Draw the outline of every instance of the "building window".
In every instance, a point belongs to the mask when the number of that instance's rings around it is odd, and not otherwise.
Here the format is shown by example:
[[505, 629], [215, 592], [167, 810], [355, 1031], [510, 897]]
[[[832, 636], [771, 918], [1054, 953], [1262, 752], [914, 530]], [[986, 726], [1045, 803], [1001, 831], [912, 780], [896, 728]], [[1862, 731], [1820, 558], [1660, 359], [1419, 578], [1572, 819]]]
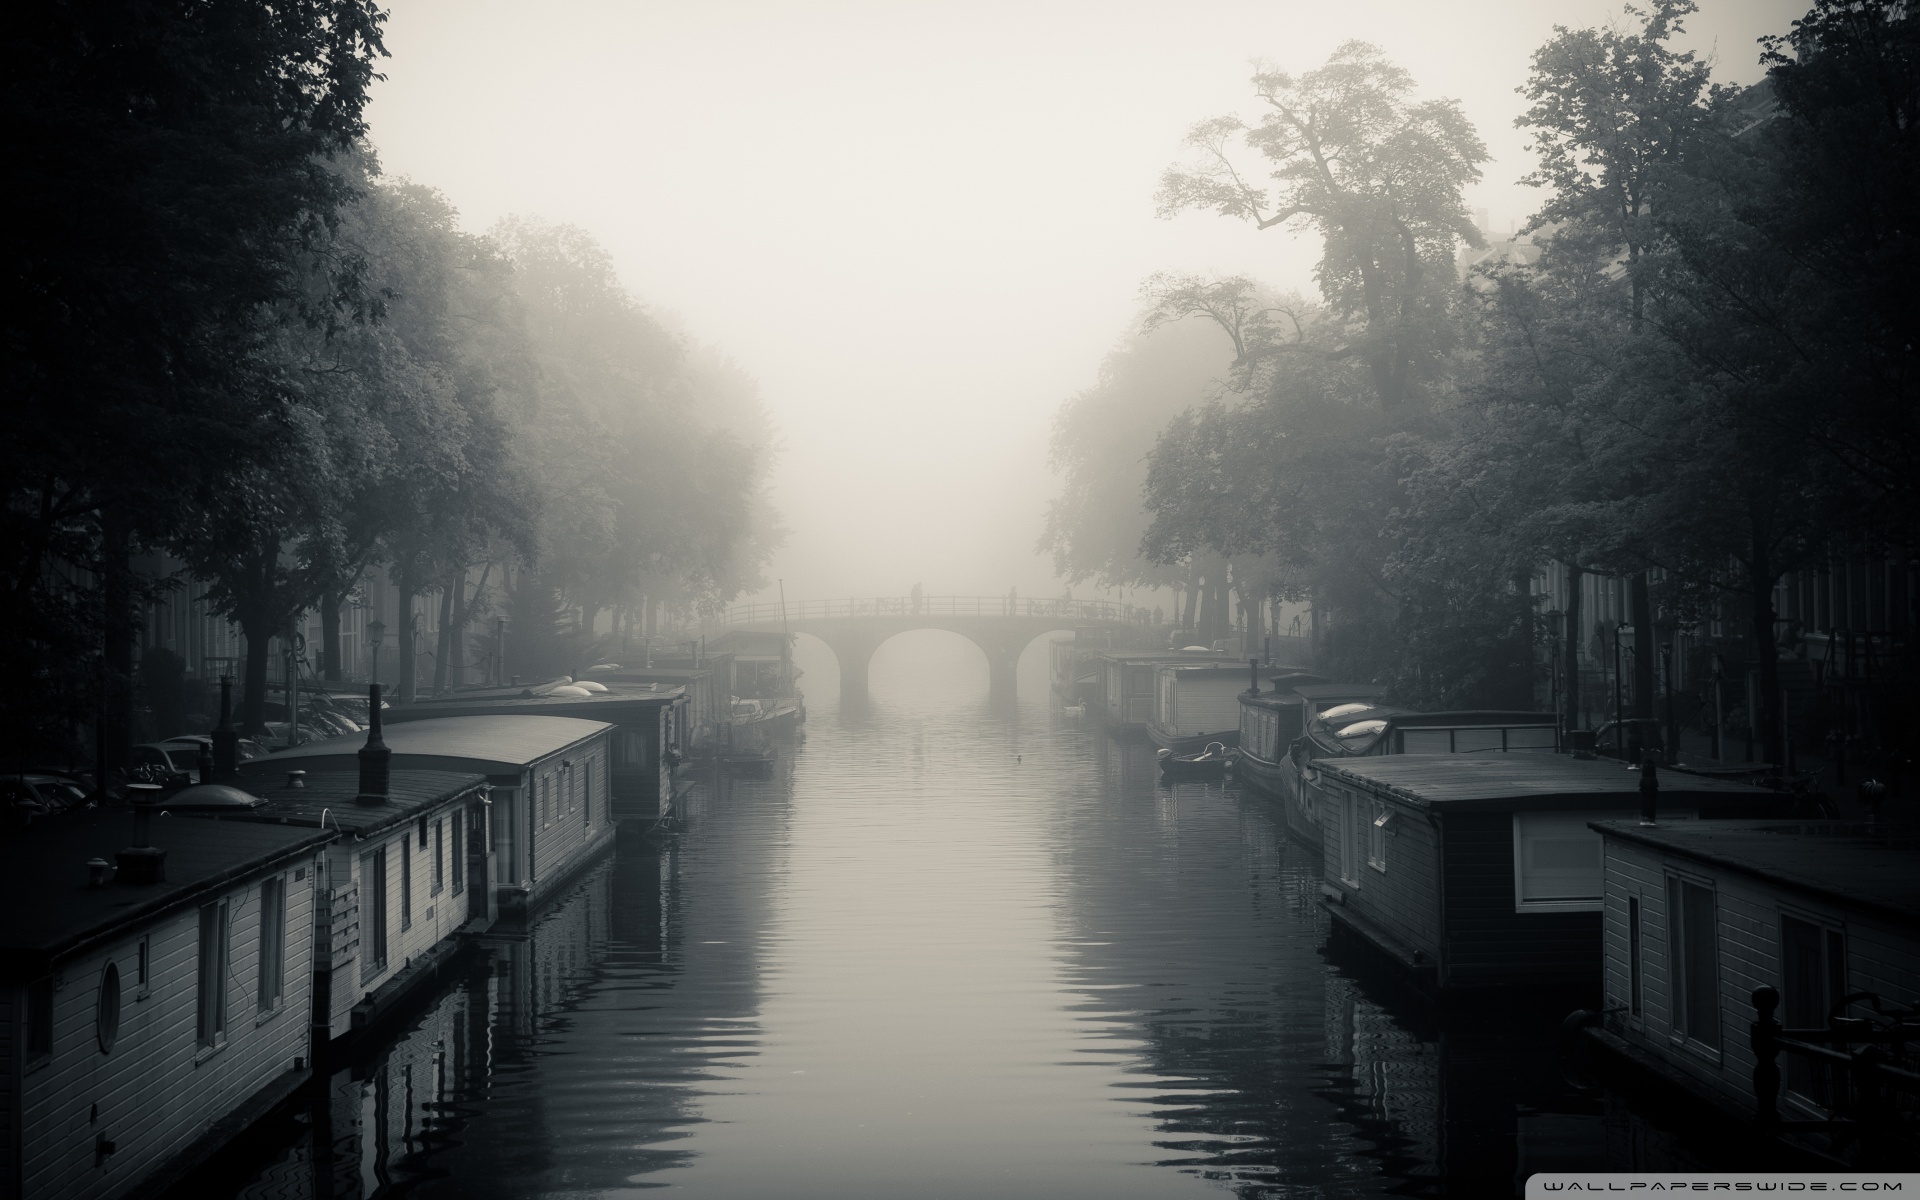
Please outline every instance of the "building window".
[[430, 880], [430, 894], [438, 895], [444, 888], [444, 851], [445, 821], [434, 821], [433, 826], [433, 855]]
[[200, 907], [199, 918], [198, 971], [198, 999], [196, 1029], [197, 1044], [202, 1047], [211, 1047], [224, 1041], [227, 1027], [226, 990], [229, 971], [229, 906], [226, 900]]
[[457, 812], [449, 818], [450, 830], [450, 859], [452, 890], [456, 895], [463, 891], [464, 875], [464, 853], [463, 838], [465, 819], [463, 814]]
[[260, 892], [260, 931], [257, 1001], [260, 1011], [270, 1011], [278, 1007], [283, 997], [286, 917], [284, 877], [273, 877], [262, 882]]
[[1521, 812], [1513, 815], [1514, 870], [1516, 911], [1602, 911], [1602, 842], [1599, 834], [1587, 827], [1590, 821], [1619, 815], [1596, 812]]
[[29, 982], [26, 988], [26, 1056], [29, 1063], [51, 1056], [53, 1032], [53, 987], [51, 976]]
[[[1826, 1028], [1838, 1002], [1848, 995], [1844, 933], [1806, 920], [1783, 915], [1781, 919], [1781, 1022], [1789, 1029]], [[1835, 1078], [1829, 1064], [1797, 1054], [1783, 1055], [1788, 1089], [1823, 1108], [1832, 1108], [1841, 1080]]]
[[1718, 1052], [1720, 1045], [1720, 1023], [1717, 960], [1717, 918], [1715, 896], [1711, 887], [1669, 875], [1667, 882], [1673, 1020], [1675, 1035]]
[[428, 821], [427, 817], [420, 817], [417, 822], [418, 849], [425, 850], [428, 845]]
[[1637, 1017], [1642, 1013], [1642, 946], [1640, 901], [1636, 895], [1627, 899], [1629, 991], [1628, 1002], [1630, 1014]]
[[382, 849], [361, 856], [361, 918], [363, 957], [362, 975], [363, 980], [385, 969], [388, 952], [388, 906], [386, 849]]
[[1368, 829], [1368, 865], [1383, 873], [1387, 870], [1386, 857], [1387, 829], [1393, 817], [1391, 810], [1382, 802], [1372, 801], [1369, 806], [1372, 816]]
[[400, 861], [400, 927], [403, 932], [411, 928], [412, 924], [411, 863], [412, 856], [408, 849], [407, 841], [404, 837], [398, 844]]
[[96, 1013], [96, 1031], [97, 1043], [101, 1052], [110, 1054], [116, 1042], [119, 1029], [121, 1009], [121, 980], [118, 965], [109, 959], [104, 968], [97, 996]]

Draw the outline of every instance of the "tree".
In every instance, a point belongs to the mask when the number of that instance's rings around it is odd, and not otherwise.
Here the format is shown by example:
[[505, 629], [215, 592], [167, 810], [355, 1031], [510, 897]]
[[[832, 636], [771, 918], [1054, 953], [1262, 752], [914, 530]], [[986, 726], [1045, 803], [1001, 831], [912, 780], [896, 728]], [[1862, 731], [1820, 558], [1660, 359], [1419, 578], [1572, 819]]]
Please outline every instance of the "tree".
[[[10, 5], [0, 23], [8, 64], [5, 108], [10, 182], [4, 201], [11, 265], [4, 321], [11, 422], [0, 461], [9, 488], [4, 531], [7, 676], [39, 685], [10, 691], [29, 711], [7, 713], [9, 730], [34, 728], [49, 710], [68, 721], [93, 707], [88, 677], [106, 681], [108, 743], [126, 742], [135, 591], [127, 556], [185, 522], [215, 479], [236, 465], [263, 462], [262, 449], [287, 429], [295, 397], [267, 349], [287, 322], [323, 324], [351, 277], [336, 277], [321, 304], [296, 303], [295, 253], [322, 235], [349, 191], [325, 160], [357, 139], [384, 15], [370, 0], [298, 0], [270, 6], [110, 0], [90, 5]], [[75, 569], [103, 580], [97, 599], [77, 591]], [[103, 647], [102, 672], [86, 665], [94, 647]]]
[[[1297, 76], [1259, 64], [1251, 82], [1265, 110], [1256, 126], [1229, 115], [1195, 125], [1186, 140], [1198, 152], [1195, 164], [1166, 172], [1158, 200], [1163, 217], [1192, 206], [1251, 221], [1258, 229], [1307, 226], [1319, 230], [1325, 250], [1315, 273], [1323, 296], [1341, 317], [1360, 317], [1364, 324], [1336, 352], [1359, 355], [1368, 365], [1378, 405], [1396, 410], [1417, 384], [1432, 377], [1451, 342], [1449, 304], [1455, 243], [1482, 244], [1461, 198], [1464, 186], [1477, 179], [1486, 150], [1455, 100], [1412, 102], [1413, 78], [1364, 42], [1347, 42], [1319, 69]], [[1268, 161], [1271, 188], [1252, 180], [1236, 159], [1238, 141]]]

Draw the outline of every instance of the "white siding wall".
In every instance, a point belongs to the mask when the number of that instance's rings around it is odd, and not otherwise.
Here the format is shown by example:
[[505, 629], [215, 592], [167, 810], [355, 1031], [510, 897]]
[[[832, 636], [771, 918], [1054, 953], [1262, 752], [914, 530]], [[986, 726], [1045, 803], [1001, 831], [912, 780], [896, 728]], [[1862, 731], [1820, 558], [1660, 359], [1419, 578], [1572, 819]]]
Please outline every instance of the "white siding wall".
[[609, 841], [615, 829], [611, 817], [609, 738], [604, 732], [584, 745], [535, 764], [531, 773], [536, 783], [523, 798], [529, 804], [534, 831], [533, 894], [540, 895]]
[[[351, 1009], [408, 965], [446, 940], [468, 919], [465, 889], [456, 896], [452, 890], [450, 863], [443, 858], [444, 886], [437, 895], [431, 891], [434, 848], [433, 823], [462, 819], [464, 799], [458, 804], [441, 805], [409, 819], [404, 825], [363, 841], [338, 844], [330, 856], [334, 894], [341, 901], [352, 895], [355, 909], [350, 918], [343, 915], [334, 926], [335, 943], [358, 941], [349, 954], [334, 954], [330, 1032], [336, 1037], [350, 1029]], [[369, 953], [374, 942], [364, 923], [373, 911], [362, 870], [362, 858], [385, 847], [387, 858], [387, 961], [384, 969], [363, 978], [364, 956]], [[403, 857], [411, 863], [411, 924], [402, 929]], [[423, 848], [417, 833], [420, 815], [427, 820], [427, 838]], [[451, 834], [442, 830], [443, 856], [451, 853]]]
[[[1751, 876], [1609, 838], [1605, 840], [1604, 977], [1607, 1028], [1664, 1060], [1698, 1087], [1742, 1111], [1753, 1111], [1752, 1072], [1756, 1061], [1747, 1041], [1755, 1013], [1750, 996], [1759, 985], [1781, 988], [1781, 915], [1808, 916], [1845, 932], [1848, 990], [1870, 990], [1899, 1005], [1920, 1002], [1920, 934], [1895, 928], [1891, 923], [1769, 884]], [[1721, 1033], [1718, 1053], [1710, 1055], [1677, 1040], [1671, 1002], [1673, 993], [1666, 882], [1669, 873], [1713, 886], [1715, 893]], [[1630, 987], [1628, 897], [1640, 898], [1642, 965], [1642, 1014], [1637, 1018], [1628, 1013]]]
[[[106, 946], [61, 963], [55, 974], [53, 1052], [21, 1078], [22, 1183], [25, 1195], [40, 1198], [110, 1196], [123, 1192], [308, 1054], [312, 972], [312, 875], [318, 859], [305, 859], [222, 892], [230, 906], [226, 1043], [208, 1052], [198, 1048], [196, 1036], [200, 904], [189, 905]], [[282, 1002], [268, 1013], [257, 1008], [262, 878], [284, 877], [286, 931]], [[118, 965], [123, 986], [119, 1035], [111, 1053], [101, 1053], [97, 1038], [97, 992], [109, 957]], [[137, 981], [137, 948], [140, 935], [149, 937], [150, 975], [144, 995]], [[116, 1152], [95, 1166], [96, 1137], [102, 1134], [115, 1143]], [[294, 881], [296, 869], [309, 877]]]
[[1182, 674], [1168, 673], [1176, 680], [1171, 721], [1163, 716], [1163, 723], [1173, 732], [1183, 735], [1224, 732], [1238, 728], [1239, 694], [1246, 689], [1247, 677], [1239, 672], [1191, 672]]

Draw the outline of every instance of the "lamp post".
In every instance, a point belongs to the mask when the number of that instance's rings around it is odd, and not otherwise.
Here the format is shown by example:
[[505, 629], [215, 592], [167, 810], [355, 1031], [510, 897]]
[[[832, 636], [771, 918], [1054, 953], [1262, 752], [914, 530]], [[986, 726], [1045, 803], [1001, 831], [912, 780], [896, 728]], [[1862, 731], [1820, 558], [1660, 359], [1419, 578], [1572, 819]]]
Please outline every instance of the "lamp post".
[[378, 670], [379, 652], [384, 639], [386, 627], [379, 619], [368, 621], [366, 628], [369, 647], [372, 652], [372, 665], [370, 683], [378, 684]]

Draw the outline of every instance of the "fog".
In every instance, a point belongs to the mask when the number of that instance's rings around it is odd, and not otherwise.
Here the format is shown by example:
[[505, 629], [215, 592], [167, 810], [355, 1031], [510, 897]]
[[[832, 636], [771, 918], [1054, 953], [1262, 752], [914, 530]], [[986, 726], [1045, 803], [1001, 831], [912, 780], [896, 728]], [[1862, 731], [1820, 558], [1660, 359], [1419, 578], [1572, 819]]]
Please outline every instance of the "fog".
[[[720, 344], [760, 381], [782, 446], [772, 497], [791, 533], [768, 571], [794, 598], [927, 592], [1056, 594], [1061, 585], [1034, 544], [1053, 481], [1046, 468], [1047, 434], [1056, 405], [1093, 380], [1101, 358], [1135, 318], [1139, 281], [1156, 270], [1233, 271], [1309, 292], [1318, 239], [1193, 213], [1157, 220], [1153, 191], [1192, 121], [1247, 110], [1249, 58], [1310, 69], [1346, 38], [1370, 39], [1414, 74], [1423, 95], [1460, 98], [1493, 156], [1467, 200], [1502, 230], [1534, 210], [1538, 196], [1515, 182], [1531, 165], [1513, 120], [1530, 54], [1560, 25], [1616, 20], [1618, 5], [1579, 0], [1550, 3], [1006, 4], [497, 3], [398, 0], [387, 31], [387, 79], [374, 88], [369, 123], [387, 171], [442, 188], [476, 230], [511, 212], [580, 224], [612, 251], [627, 286], [698, 339]], [[1683, 42], [1714, 57], [1721, 82], [1757, 81], [1755, 38], [1784, 30], [1803, 7], [1788, 0], [1706, 0]]]

